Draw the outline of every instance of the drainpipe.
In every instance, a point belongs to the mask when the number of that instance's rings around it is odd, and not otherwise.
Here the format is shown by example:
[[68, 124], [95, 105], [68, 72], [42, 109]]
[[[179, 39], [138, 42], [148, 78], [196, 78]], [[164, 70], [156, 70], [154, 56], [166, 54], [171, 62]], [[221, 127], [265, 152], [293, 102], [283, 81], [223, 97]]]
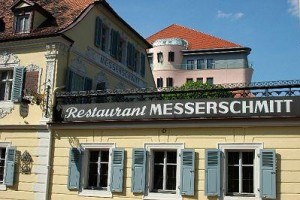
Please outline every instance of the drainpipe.
[[[49, 147], [47, 165], [46, 183], [45, 200], [48, 200], [50, 195], [49, 193], [50, 181], [50, 177], [51, 161], [52, 155], [51, 157], [52, 143], [52, 131], [49, 125], [46, 127], [48, 128], [49, 138], [49, 142], [48, 147]], [[57, 91], [62, 89], [66, 87], [64, 86], [60, 87], [57, 87], [54, 89], [52, 94], [53, 94], [52, 100], [53, 104], [51, 105], [55, 105], [55, 99], [54, 95]]]

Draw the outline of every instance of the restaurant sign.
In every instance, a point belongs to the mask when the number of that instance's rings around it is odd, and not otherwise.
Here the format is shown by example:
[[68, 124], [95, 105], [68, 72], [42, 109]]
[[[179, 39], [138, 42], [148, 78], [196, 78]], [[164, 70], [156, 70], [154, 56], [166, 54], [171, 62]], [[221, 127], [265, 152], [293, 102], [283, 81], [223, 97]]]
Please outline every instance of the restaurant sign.
[[172, 119], [176, 118], [180, 119], [189, 118], [237, 118], [270, 117], [300, 117], [300, 97], [268, 97], [266, 98], [254, 98], [238, 99], [232, 98], [211, 100], [213, 99], [197, 100], [170, 100], [152, 101], [130, 102], [107, 103], [89, 104], [84, 104], [62, 105], [62, 116], [64, 121], [92, 121], [115, 120], [125, 120], [148, 119]]

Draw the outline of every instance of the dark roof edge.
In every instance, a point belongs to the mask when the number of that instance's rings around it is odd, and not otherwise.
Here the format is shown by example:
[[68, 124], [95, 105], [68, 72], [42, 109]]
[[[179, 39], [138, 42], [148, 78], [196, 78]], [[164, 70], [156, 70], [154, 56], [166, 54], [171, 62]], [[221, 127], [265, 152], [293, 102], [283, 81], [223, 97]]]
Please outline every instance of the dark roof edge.
[[182, 50], [183, 53], [196, 53], [217, 52], [245, 52], [249, 53], [251, 52], [251, 48], [247, 47], [228, 47], [224, 48], [220, 48], [206, 49], [199, 49], [187, 50], [189, 49], [185, 50]]
[[39, 35], [31, 36], [27, 37], [11, 38], [3, 40], [0, 40], [0, 43], [9, 42], [15, 41], [26, 40], [35, 39], [53, 37], [60, 36], [65, 39], [71, 43], [74, 43], [74, 41], [65, 35], [60, 33], [49, 33], [51, 34]]

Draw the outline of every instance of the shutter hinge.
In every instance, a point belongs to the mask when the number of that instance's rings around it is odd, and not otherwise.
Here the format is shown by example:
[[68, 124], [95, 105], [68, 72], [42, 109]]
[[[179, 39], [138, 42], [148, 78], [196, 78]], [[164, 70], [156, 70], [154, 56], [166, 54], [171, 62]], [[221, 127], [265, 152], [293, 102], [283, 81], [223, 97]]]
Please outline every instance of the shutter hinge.
[[260, 192], [260, 188], [256, 188], [258, 189], [256, 190]]
[[261, 154], [257, 154], [257, 157], [260, 158]]

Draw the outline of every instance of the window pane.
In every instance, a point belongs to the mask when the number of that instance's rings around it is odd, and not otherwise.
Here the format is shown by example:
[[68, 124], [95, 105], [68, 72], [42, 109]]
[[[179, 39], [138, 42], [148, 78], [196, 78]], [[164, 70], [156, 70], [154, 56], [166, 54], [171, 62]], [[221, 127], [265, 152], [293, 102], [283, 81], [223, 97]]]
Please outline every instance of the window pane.
[[227, 176], [228, 182], [228, 193], [232, 193], [239, 192], [239, 170], [238, 166], [228, 166], [228, 178]]
[[100, 175], [100, 187], [107, 187], [108, 171], [108, 164], [101, 164]]
[[228, 152], [228, 165], [239, 164], [239, 152]]
[[167, 152], [167, 163], [177, 163], [177, 152]]
[[4, 99], [5, 97], [5, 83], [0, 83], [0, 100], [6, 100]]
[[246, 193], [253, 193], [253, 167], [251, 166], [249, 167], [243, 167], [243, 192]]
[[164, 163], [164, 152], [155, 152], [154, 155], [154, 163]]
[[0, 71], [1, 76], [1, 80], [6, 80], [7, 78], [8, 71], [2, 71], [1, 73]]
[[109, 151], [101, 151], [101, 162], [108, 162], [109, 160]]
[[154, 190], [163, 189], [163, 165], [154, 165], [154, 173], [153, 188]]
[[90, 151], [90, 162], [98, 162], [99, 151]]
[[96, 163], [90, 163], [89, 168], [89, 177], [88, 186], [91, 187], [97, 187], [97, 183], [98, 171], [98, 164]]
[[167, 173], [166, 188], [168, 190], [176, 190], [176, 171], [177, 165], [171, 165], [167, 166]]
[[243, 152], [242, 155], [242, 163], [245, 164], [253, 164], [254, 160], [254, 152]]

